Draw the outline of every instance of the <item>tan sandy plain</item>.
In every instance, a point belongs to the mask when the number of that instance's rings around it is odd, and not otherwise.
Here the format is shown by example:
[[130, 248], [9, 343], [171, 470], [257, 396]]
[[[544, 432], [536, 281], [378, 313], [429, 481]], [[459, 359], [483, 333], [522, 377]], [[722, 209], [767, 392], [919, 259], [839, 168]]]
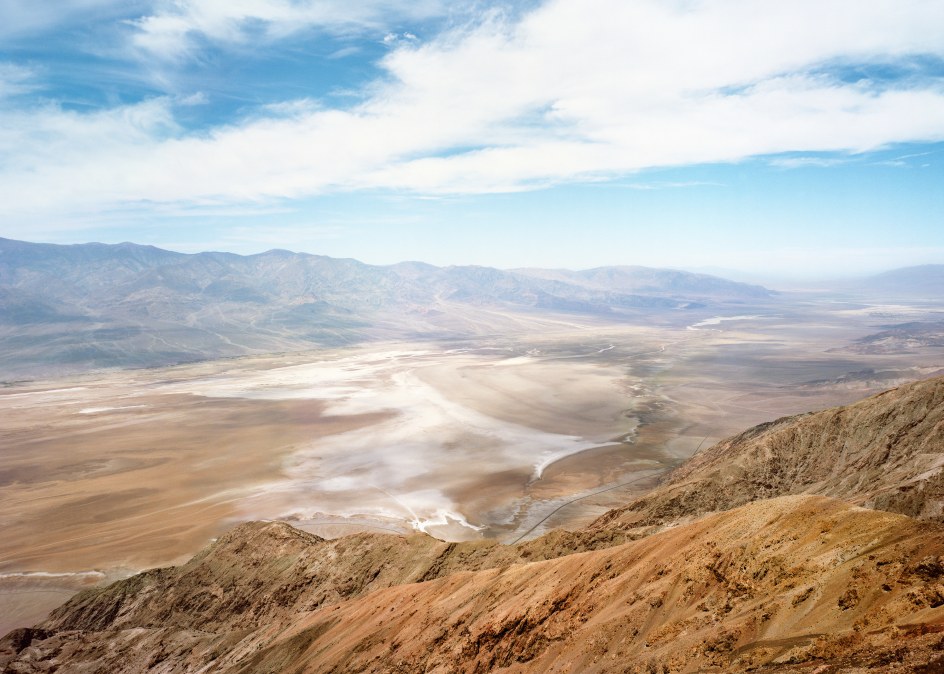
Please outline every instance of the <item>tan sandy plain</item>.
[[[37, 618], [77, 588], [144, 568], [183, 560], [236, 521], [281, 517], [323, 535], [335, 535], [366, 527], [405, 531], [415, 527], [446, 539], [479, 538], [491, 527], [511, 531], [531, 505], [527, 489], [554, 460], [631, 434], [639, 422], [632, 414], [635, 397], [626, 389], [622, 368], [612, 364], [556, 361], [498, 351], [435, 351], [427, 345], [389, 345], [315, 354], [240, 359], [180, 367], [75, 377], [65, 381], [8, 386], [0, 392], [3, 457], [0, 499], [0, 586], [8, 619], [0, 630]], [[650, 471], [664, 469], [665, 462], [646, 460], [638, 465]], [[598, 480], [585, 480], [577, 487], [594, 487]]]
[[[0, 631], [33, 623], [77, 589], [145, 568], [183, 561], [237, 521], [281, 518], [319, 535], [334, 536], [366, 528], [402, 532], [417, 528], [448, 541], [492, 536], [508, 542], [558, 526], [577, 527], [653, 484], [659, 475], [699, 448], [763, 420], [851, 401], [900, 381], [930, 374], [942, 366], [939, 351], [879, 356], [837, 356], [828, 351], [869, 330], [854, 320], [823, 334], [819, 321], [804, 327], [793, 317], [742, 317], [735, 321], [662, 327], [596, 326], [467, 344], [386, 344], [338, 350], [242, 358], [166, 368], [93, 374], [56, 381], [13, 383], [0, 389], [0, 617]], [[876, 376], [850, 380], [837, 375], [873, 367]]]

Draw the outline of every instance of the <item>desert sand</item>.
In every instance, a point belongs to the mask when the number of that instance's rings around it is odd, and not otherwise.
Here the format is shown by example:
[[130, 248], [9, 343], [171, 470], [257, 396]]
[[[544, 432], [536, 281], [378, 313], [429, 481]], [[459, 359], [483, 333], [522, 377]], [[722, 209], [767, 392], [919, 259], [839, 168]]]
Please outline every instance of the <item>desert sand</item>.
[[[626, 448], [639, 421], [631, 412], [641, 398], [626, 391], [619, 366], [581, 362], [571, 365], [502, 353], [439, 352], [406, 344], [298, 356], [242, 359], [190, 366], [72, 378], [66, 382], [9, 386], [1, 393], [4, 457], [1, 501], [4, 536], [0, 557], [0, 587], [10, 616], [43, 613], [93, 578], [102, 580], [181, 560], [234, 523], [251, 519], [286, 519], [325, 536], [362, 529], [423, 530], [448, 540], [476, 538], [495, 525], [512, 531], [521, 511], [531, 503], [526, 491], [557, 459], [623, 438]], [[580, 404], [587, 410], [564, 423], [568, 408]], [[640, 465], [650, 470], [667, 465], [648, 459]]]
[[427, 532], [444, 540], [495, 538], [505, 542], [536, 536], [551, 528], [580, 526], [655, 484], [660, 475], [697, 450], [752, 425], [781, 416], [846, 403], [899, 382], [930, 375], [943, 367], [938, 349], [878, 354], [847, 353], [842, 348], [886, 318], [839, 306], [843, 321], [837, 321], [835, 307], [794, 315], [709, 317], [663, 326], [564, 326], [509, 338], [445, 343], [391, 343], [313, 352], [241, 358], [155, 369], [102, 372], [52, 381], [10, 382], [0, 389], [0, 525], [0, 615], [8, 616], [0, 631], [30, 623], [82, 586], [184, 560], [239, 521], [279, 518], [327, 538], [357, 531]]

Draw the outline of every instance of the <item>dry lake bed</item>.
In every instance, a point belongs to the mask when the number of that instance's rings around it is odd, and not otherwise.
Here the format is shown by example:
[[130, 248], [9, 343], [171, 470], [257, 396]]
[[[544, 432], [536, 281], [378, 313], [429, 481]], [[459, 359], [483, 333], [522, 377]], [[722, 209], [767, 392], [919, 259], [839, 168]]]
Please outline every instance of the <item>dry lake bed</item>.
[[509, 542], [558, 526], [577, 527], [650, 486], [667, 470], [703, 446], [764, 420], [847, 402], [907, 380], [933, 375], [944, 366], [940, 348], [865, 350], [854, 346], [892, 311], [912, 319], [913, 307], [807, 306], [798, 314], [713, 316], [673, 326], [585, 326], [474, 342], [377, 344], [343, 349], [241, 358], [163, 368], [105, 372], [49, 381], [12, 382], [0, 389], [0, 617], [0, 632], [36, 621], [78, 589], [153, 566], [180, 562], [238, 521], [279, 518], [324, 537], [361, 530], [400, 532], [419, 530], [449, 541], [489, 537]]

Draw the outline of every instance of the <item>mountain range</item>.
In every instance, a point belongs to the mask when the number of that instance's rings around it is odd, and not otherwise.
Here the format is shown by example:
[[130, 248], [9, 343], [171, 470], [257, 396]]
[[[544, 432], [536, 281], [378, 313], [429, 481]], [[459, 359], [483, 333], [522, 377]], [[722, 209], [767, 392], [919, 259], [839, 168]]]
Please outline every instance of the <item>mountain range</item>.
[[934, 300], [939, 299], [944, 288], [944, 265], [936, 264], [928, 264], [892, 270], [863, 279], [851, 287], [860, 291], [877, 292], [887, 297], [924, 298]]
[[471, 266], [437, 267], [415, 261], [378, 267], [356, 261], [277, 250], [249, 256], [213, 252], [185, 254], [130, 243], [54, 245], [0, 239], [0, 372], [8, 376], [40, 371], [54, 374], [105, 367], [152, 366], [218, 357], [343, 345], [365, 340], [464, 337], [502, 330], [514, 322], [505, 315], [575, 314], [616, 321], [639, 315], [672, 314], [768, 301], [775, 294], [765, 288], [705, 275], [640, 267], [608, 267], [583, 271], [549, 270], [504, 270]]
[[493, 541], [445, 543], [423, 535], [360, 534], [327, 541], [280, 522], [254, 522], [238, 525], [182, 566], [150, 570], [106, 587], [81, 592], [37, 627], [16, 630], [0, 640], [0, 667], [4, 672], [93, 671], [152, 672], [641, 672], [940, 672], [944, 667], [944, 545], [942, 471], [944, 464], [944, 377], [905, 385], [851, 405], [765, 423], [696, 454], [653, 490], [574, 533], [555, 531], [528, 542], [506, 547]]
[[[352, 260], [278, 250], [246, 256], [217, 252], [186, 254], [131, 243], [58, 245], [31, 243], [0, 238], [0, 379], [66, 374], [108, 367], [156, 366], [231, 356], [333, 347], [371, 340], [460, 339], [510, 333], [522, 320], [545, 316], [581, 316], [597, 322], [623, 322], [641, 319], [681, 326], [726, 310], [743, 313], [777, 304], [782, 297], [773, 290], [709, 275], [635, 266], [604, 267], [580, 271], [556, 269], [498, 269], [474, 266], [439, 267], [415, 261], [379, 267]], [[843, 292], [871, 296], [938, 297], [944, 286], [944, 264], [903, 269], [835, 286]], [[861, 349], [881, 348], [866, 343]]]

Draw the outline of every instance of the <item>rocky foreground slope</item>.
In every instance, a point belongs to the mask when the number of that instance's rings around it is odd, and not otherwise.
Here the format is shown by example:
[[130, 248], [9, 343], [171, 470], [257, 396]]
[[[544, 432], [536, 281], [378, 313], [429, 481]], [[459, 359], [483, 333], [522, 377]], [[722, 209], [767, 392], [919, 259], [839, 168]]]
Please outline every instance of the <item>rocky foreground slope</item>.
[[[851, 406], [759, 427], [701, 453], [654, 493], [606, 516], [582, 533], [557, 532], [515, 547], [488, 542], [448, 544], [420, 535], [405, 537], [365, 534], [325, 542], [281, 523], [249, 523], [234, 529], [182, 567], [154, 570], [75, 597], [35, 629], [12, 632], [0, 642], [0, 668], [6, 672], [694, 672], [698, 671], [819, 672], [944, 672], [944, 536], [937, 487], [942, 444], [944, 378], [906, 386]], [[908, 511], [925, 519], [853, 505], [850, 501]]]
[[820, 494], [843, 499], [854, 504], [944, 522], [944, 378], [935, 378], [899, 387], [847, 406], [785, 418], [753, 428], [697, 454], [673, 472], [662, 486], [640, 499], [604, 515], [591, 528], [601, 530], [659, 524], [730, 508], [761, 499], [800, 493]]

